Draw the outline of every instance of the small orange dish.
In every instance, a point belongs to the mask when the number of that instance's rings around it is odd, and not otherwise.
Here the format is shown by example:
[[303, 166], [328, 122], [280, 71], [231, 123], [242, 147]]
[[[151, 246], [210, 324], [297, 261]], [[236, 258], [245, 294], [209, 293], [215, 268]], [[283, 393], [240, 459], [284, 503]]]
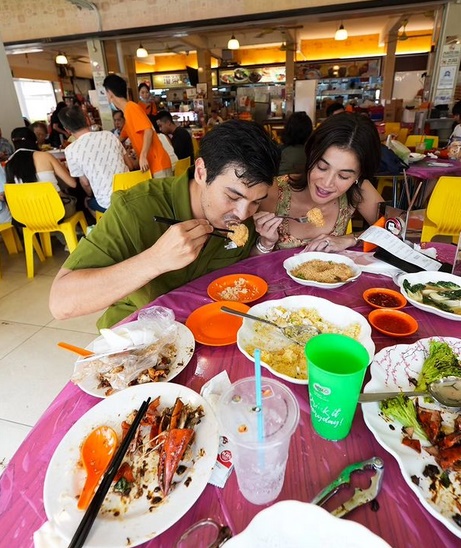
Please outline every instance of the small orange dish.
[[394, 337], [406, 337], [415, 333], [418, 329], [418, 322], [413, 317], [406, 313], [399, 310], [387, 308], [375, 309], [369, 314], [368, 319], [371, 325], [377, 330], [386, 335]]
[[374, 308], [390, 308], [396, 310], [403, 308], [407, 303], [406, 298], [400, 293], [394, 290], [385, 288], [371, 288], [364, 291], [363, 298], [368, 304]]

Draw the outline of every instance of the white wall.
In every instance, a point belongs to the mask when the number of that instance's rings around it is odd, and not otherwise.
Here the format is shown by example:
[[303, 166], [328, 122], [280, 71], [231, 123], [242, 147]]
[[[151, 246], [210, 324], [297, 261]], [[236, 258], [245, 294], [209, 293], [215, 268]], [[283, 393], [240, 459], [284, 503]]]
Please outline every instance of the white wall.
[[0, 71], [1, 93], [0, 124], [3, 136], [10, 140], [11, 131], [15, 128], [24, 125], [20, 107], [15, 90], [8, 61], [2, 40], [0, 34]]

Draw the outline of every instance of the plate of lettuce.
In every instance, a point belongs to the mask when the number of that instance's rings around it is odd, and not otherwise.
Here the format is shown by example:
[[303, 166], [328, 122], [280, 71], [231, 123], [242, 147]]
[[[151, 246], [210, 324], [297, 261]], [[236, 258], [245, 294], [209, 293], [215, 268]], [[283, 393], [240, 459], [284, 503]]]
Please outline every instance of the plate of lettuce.
[[[461, 539], [461, 410], [444, 408], [430, 398], [398, 396], [384, 401], [361, 404], [365, 423], [382, 447], [396, 458], [405, 481], [428, 512], [445, 525], [452, 532]], [[385, 348], [376, 354], [370, 368], [371, 378], [363, 392], [407, 391], [423, 389], [432, 381], [449, 376], [461, 377], [461, 339], [445, 337], [430, 337], [409, 345], [402, 344]], [[447, 455], [451, 460], [447, 466]]]

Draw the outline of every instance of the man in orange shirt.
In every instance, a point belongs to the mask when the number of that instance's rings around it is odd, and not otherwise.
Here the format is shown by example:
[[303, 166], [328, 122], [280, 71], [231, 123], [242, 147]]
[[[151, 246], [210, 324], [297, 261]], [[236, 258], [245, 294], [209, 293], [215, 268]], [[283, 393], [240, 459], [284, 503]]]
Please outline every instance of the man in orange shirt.
[[125, 124], [123, 131], [130, 140], [139, 160], [139, 166], [142, 171], [150, 170], [154, 178], [163, 178], [173, 175], [170, 157], [163, 147], [149, 119], [142, 108], [137, 104], [126, 99], [127, 95], [127, 85], [124, 79], [115, 74], [110, 74], [105, 79], [103, 83], [111, 108], [123, 111], [125, 119]]

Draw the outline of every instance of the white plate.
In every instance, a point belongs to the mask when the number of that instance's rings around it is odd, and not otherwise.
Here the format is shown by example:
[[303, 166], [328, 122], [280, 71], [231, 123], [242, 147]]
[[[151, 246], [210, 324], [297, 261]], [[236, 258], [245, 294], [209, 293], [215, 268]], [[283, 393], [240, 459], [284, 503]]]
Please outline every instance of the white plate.
[[327, 548], [381, 548], [390, 547], [385, 541], [360, 524], [353, 521], [337, 518], [321, 507], [308, 503], [292, 500], [277, 503], [263, 510], [256, 515], [244, 531], [227, 541], [226, 548], [287, 548], [306, 548], [307, 546]]
[[[360, 335], [357, 340], [367, 349], [371, 361], [374, 355], [375, 347], [371, 337], [371, 328], [368, 322], [362, 315], [347, 307], [335, 304], [326, 299], [313, 296], [299, 295], [286, 297], [278, 300], [272, 300], [257, 304], [249, 309], [248, 313], [264, 318], [269, 310], [280, 306], [292, 311], [303, 308], [309, 308], [316, 309], [322, 318], [340, 328], [344, 328], [353, 323], [359, 323], [361, 328]], [[254, 361], [253, 356], [246, 352], [245, 347], [252, 345], [265, 350], [279, 350], [293, 344], [275, 329], [270, 328], [270, 340], [257, 335], [254, 329], [255, 321], [245, 318], [237, 334], [237, 347], [249, 360]], [[308, 385], [308, 379], [297, 379], [278, 372], [262, 360], [261, 365], [267, 368], [272, 374], [289, 382], [297, 384]], [[306, 368], [305, 362], [299, 365]]]
[[[84, 481], [82, 469], [79, 465], [81, 443], [95, 427], [105, 424], [112, 427], [121, 435], [120, 423], [149, 396], [153, 399], [157, 396], [161, 397], [160, 408], [173, 405], [177, 397], [194, 406], [202, 405], [205, 415], [197, 427], [192, 449], [196, 457], [195, 464], [187, 474], [193, 479], [188, 486], [178, 483], [166, 500], [153, 511], [149, 511], [149, 500], [144, 496], [131, 503], [129, 509], [123, 516], [115, 517], [110, 512], [100, 513], [93, 526], [85, 545], [89, 547], [106, 547], [110, 548], [126, 546], [129, 537], [131, 546], [136, 546], [162, 533], [183, 516], [199, 497], [206, 486], [216, 460], [219, 439], [217, 421], [209, 404], [197, 393], [186, 387], [172, 383], [149, 383], [128, 388], [100, 402], [77, 421], [64, 437], [55, 452], [49, 464], [44, 483], [44, 505], [48, 520], [53, 521], [58, 531], [67, 541], [71, 539], [83, 516], [83, 512], [77, 509], [77, 498]], [[198, 456], [203, 450], [203, 456]]]
[[[436, 464], [435, 459], [423, 450], [420, 454], [402, 444], [401, 424], [388, 418], [384, 419], [380, 411], [379, 402], [362, 404], [364, 420], [378, 442], [390, 453], [396, 458], [404, 479], [426, 509], [456, 535], [461, 538], [461, 527], [457, 526], [451, 517], [455, 513], [460, 513], [456, 506], [455, 502], [451, 496], [433, 503], [434, 494], [429, 491], [431, 480], [422, 475], [423, 470], [427, 464]], [[416, 343], [409, 345], [397, 345], [386, 348], [377, 353], [371, 365], [371, 379], [364, 389], [365, 392], [376, 392], [402, 390], [414, 390], [414, 385], [410, 383], [410, 378], [417, 378], [420, 372], [424, 361], [428, 355], [429, 341], [433, 340], [444, 341], [450, 344], [454, 351], [461, 356], [461, 339], [434, 337], [420, 340]], [[457, 484], [458, 496], [458, 503], [461, 503], [461, 485], [458, 478]], [[411, 479], [415, 474], [419, 479], [418, 487]], [[394, 428], [390, 428], [393, 423]], [[453, 472], [450, 477], [454, 476]]]
[[448, 168], [453, 167], [453, 164], [446, 162], [431, 162], [427, 164], [427, 165], [431, 167]]
[[[177, 348], [177, 355], [173, 363], [171, 364], [169, 373], [165, 378], [161, 378], [158, 382], [168, 382], [177, 376], [187, 365], [193, 356], [195, 348], [195, 339], [190, 329], [180, 322], [175, 322], [178, 328], [178, 335], [175, 343]], [[77, 384], [83, 391], [93, 396], [105, 399], [107, 388], [98, 388], [99, 382], [96, 376], [85, 377], [85, 379]], [[139, 329], [139, 321], [137, 320], [112, 329], [115, 333], [119, 330]], [[101, 335], [86, 347], [88, 350], [93, 351], [95, 342], [104, 339]], [[80, 360], [77, 360], [75, 367], [78, 365]]]
[[[285, 260], [283, 265], [289, 277], [298, 283], [302, 285], [321, 288], [334, 289], [342, 286], [346, 283], [353, 281], [359, 277], [361, 273], [361, 270], [353, 261], [347, 257], [337, 254], [318, 252], [308, 252], [295, 255]], [[326, 283], [309, 280], [305, 280], [298, 278], [291, 274], [292, 270], [301, 264], [313, 260], [319, 260], [345, 264], [349, 266], [355, 274], [348, 279], [342, 282], [330, 283]]]
[[410, 153], [409, 158], [409, 163], [412, 163], [417, 162], [425, 158], [425, 154], [417, 153]]
[[398, 281], [401, 292], [413, 306], [425, 311], [442, 317], [450, 320], [461, 321], [461, 316], [453, 313], [447, 312], [435, 307], [417, 301], [409, 296], [403, 286], [404, 279], [408, 281], [411, 285], [419, 283], [423, 283], [445, 281], [449, 281], [454, 283], [461, 287], [461, 277], [448, 273], [433, 271], [424, 271], [421, 272], [406, 274], [399, 276]]

